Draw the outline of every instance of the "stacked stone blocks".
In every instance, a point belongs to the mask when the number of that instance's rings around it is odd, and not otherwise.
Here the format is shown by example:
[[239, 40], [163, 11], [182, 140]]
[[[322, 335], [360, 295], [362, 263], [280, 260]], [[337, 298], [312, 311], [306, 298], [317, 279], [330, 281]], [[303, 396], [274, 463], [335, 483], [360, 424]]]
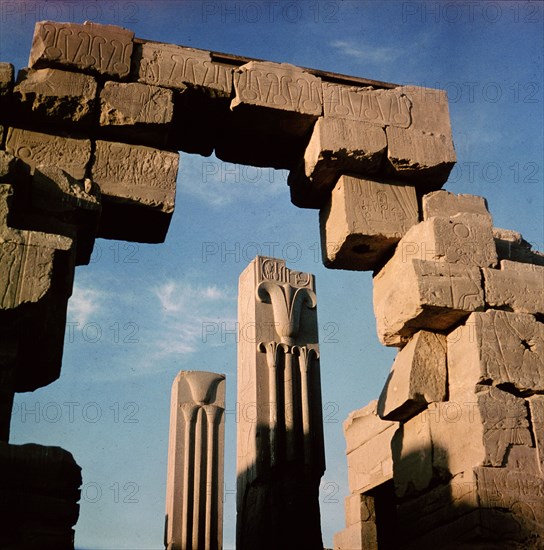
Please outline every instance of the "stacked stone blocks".
[[[351, 414], [344, 426], [347, 444], [350, 498], [367, 503], [357, 514], [346, 515], [346, 528], [335, 536], [335, 549], [389, 548], [389, 543], [380, 533], [386, 521], [396, 532], [394, 548], [512, 548], [544, 548], [544, 469], [542, 465], [544, 346], [543, 302], [544, 278], [543, 254], [533, 250], [517, 233], [494, 228], [484, 198], [438, 191], [422, 196], [422, 221], [410, 228], [400, 240], [389, 261], [374, 275], [374, 304], [378, 335], [383, 344], [400, 348], [379, 400]], [[358, 480], [370, 479], [378, 464], [391, 463], [381, 481], [381, 490]], [[355, 431], [353, 426], [360, 417], [373, 419], [365, 433]], [[367, 508], [380, 509], [383, 514], [368, 515]], [[357, 457], [355, 447], [365, 450]]]

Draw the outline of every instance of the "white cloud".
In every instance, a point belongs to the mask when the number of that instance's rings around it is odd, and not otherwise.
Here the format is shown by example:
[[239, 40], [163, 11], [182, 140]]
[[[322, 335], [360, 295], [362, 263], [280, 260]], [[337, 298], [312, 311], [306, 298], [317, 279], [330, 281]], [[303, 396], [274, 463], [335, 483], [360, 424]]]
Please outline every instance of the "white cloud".
[[88, 322], [93, 320], [100, 312], [102, 308], [102, 303], [105, 297], [105, 292], [90, 288], [81, 287], [76, 284], [72, 295], [68, 303], [67, 317], [69, 321], [78, 323], [83, 326]]
[[235, 292], [215, 286], [200, 286], [182, 282], [167, 281], [153, 290], [162, 308], [161, 318], [158, 324], [158, 334], [154, 340], [156, 359], [174, 355], [184, 355], [196, 352], [201, 344], [212, 345], [221, 343], [220, 335], [214, 340], [209, 338], [204, 342], [203, 334], [205, 323], [219, 334], [221, 323], [225, 323], [225, 327], [234, 328], [236, 320], [232, 316], [232, 310]]
[[394, 62], [400, 55], [401, 53], [398, 49], [389, 47], [376, 47], [370, 46], [350, 40], [337, 40], [331, 43], [332, 47], [338, 50], [340, 54], [348, 56], [361, 61], [379, 64]]

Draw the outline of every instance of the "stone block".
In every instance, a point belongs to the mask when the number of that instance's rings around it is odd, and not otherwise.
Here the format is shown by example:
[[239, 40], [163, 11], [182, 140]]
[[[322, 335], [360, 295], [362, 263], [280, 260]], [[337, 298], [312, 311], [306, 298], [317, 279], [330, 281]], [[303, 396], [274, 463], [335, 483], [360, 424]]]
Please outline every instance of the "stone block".
[[481, 215], [485, 217], [490, 217], [486, 199], [480, 196], [465, 194], [457, 194], [451, 193], [445, 190], [440, 190], [425, 194], [422, 198], [422, 212], [424, 221], [436, 216], [443, 217], [452, 217], [458, 214], [468, 213]]
[[377, 331], [381, 342], [385, 345], [402, 347], [414, 333], [421, 329], [436, 331], [446, 331], [473, 312], [484, 308], [483, 292], [479, 267], [453, 263], [428, 261], [403, 257], [403, 252], [399, 245], [393, 257], [374, 278], [373, 293], [374, 310], [377, 321]]
[[[500, 468], [490, 468], [483, 467], [475, 469], [480, 506], [484, 508], [496, 508], [509, 510], [518, 525], [518, 532], [522, 538], [534, 537], [535, 541], [541, 541], [544, 536], [544, 479], [540, 476], [536, 476], [523, 471]], [[537, 548], [539, 547], [530, 545], [526, 548]]]
[[426, 410], [402, 424], [395, 433], [391, 441], [391, 450], [393, 462], [393, 478], [395, 489], [395, 493], [398, 498], [418, 494], [425, 490], [436, 476], [433, 467], [433, 442], [431, 436], [431, 428], [429, 420], [429, 412]]
[[37, 70], [27, 69], [20, 70], [14, 90], [14, 96], [17, 101], [18, 115], [35, 124], [36, 119], [49, 123], [91, 123], [97, 119], [96, 103], [97, 87], [96, 81], [92, 76], [63, 70], [45, 68]]
[[433, 445], [433, 464], [437, 471], [455, 475], [475, 467], [487, 465], [496, 467], [507, 466], [509, 453], [513, 446], [531, 446], [532, 442], [525, 400], [497, 388], [492, 387], [472, 394], [467, 393], [464, 398], [443, 403], [435, 403], [429, 406], [428, 415]]
[[264, 113], [271, 110], [277, 118], [278, 128], [296, 135], [304, 134], [323, 112], [321, 82], [319, 78], [298, 67], [288, 64], [267, 62], [251, 61], [234, 70], [234, 89], [235, 95], [231, 103], [232, 112]]
[[412, 123], [411, 109], [412, 103], [406, 94], [395, 89], [374, 89], [370, 87], [357, 87], [334, 83], [323, 82], [323, 100], [324, 116], [339, 118], [370, 123], [383, 127], [392, 126], [403, 128], [409, 128]]
[[376, 522], [359, 522], [345, 528], [341, 531], [334, 534], [334, 550], [377, 550], [378, 546]]
[[335, 187], [326, 206], [320, 212], [321, 240], [323, 262], [326, 267], [332, 268], [356, 270], [374, 270], [381, 266], [395, 245], [411, 226], [418, 223], [418, 207], [415, 187], [401, 184], [382, 183], [350, 176], [342, 175]]
[[528, 399], [528, 403], [530, 412], [530, 418], [533, 437], [535, 442], [535, 446], [538, 454], [538, 460], [540, 468], [540, 475], [544, 477], [544, 395], [533, 395]]
[[[46, 166], [41, 166], [36, 169], [34, 174], [31, 195], [31, 204], [34, 210], [28, 213], [28, 219], [25, 224], [25, 228], [34, 229], [56, 233], [70, 237], [74, 240], [76, 265], [85, 265], [89, 263], [95, 241], [101, 210], [101, 198], [98, 186], [87, 179], [83, 182], [74, 179], [68, 174], [59, 168]], [[33, 223], [32, 217], [36, 218]]]
[[544, 314], [544, 266], [518, 262], [513, 262], [509, 260], [501, 260], [500, 265], [501, 269], [483, 269], [485, 300], [487, 305], [493, 308], [521, 313]]
[[388, 420], [405, 421], [425, 409], [429, 403], [445, 401], [447, 393], [446, 336], [422, 330], [416, 333], [406, 346], [399, 351], [394, 361], [391, 372], [378, 402], [378, 413], [381, 418]]
[[95, 158], [92, 168], [92, 180], [99, 185], [102, 195], [103, 210], [97, 236], [142, 242], [162, 242], [165, 237], [174, 208], [175, 193], [179, 154], [147, 147], [98, 140], [96, 144]]
[[110, 25], [104, 25], [87, 22], [83, 25], [79, 24], [48, 21], [43, 21], [36, 24], [29, 61], [29, 67], [37, 69], [42, 68], [66, 68], [96, 74], [109, 76], [122, 79], [129, 76], [130, 72], [134, 33], [126, 29]]
[[404, 236], [395, 254], [407, 258], [419, 258], [423, 260], [442, 261], [480, 267], [496, 266], [497, 257], [493, 235], [491, 217], [465, 213], [461, 213], [450, 217], [433, 217], [410, 228]]
[[291, 169], [302, 156], [308, 142], [313, 125], [322, 113], [322, 101], [321, 80], [302, 69], [288, 64], [250, 61], [234, 70], [234, 96], [230, 106], [231, 112], [227, 118], [216, 147], [216, 157], [228, 162]]
[[344, 423], [344, 431], [347, 445], [348, 479], [350, 491], [356, 493], [367, 491], [392, 479], [391, 440], [398, 425], [396, 422], [383, 421], [377, 416], [376, 409], [377, 401], [375, 400], [362, 409], [352, 412]]
[[156, 86], [139, 83], [123, 83], [107, 81], [100, 94], [100, 125], [105, 126], [132, 126], [141, 124], [150, 125], [164, 125], [171, 122], [173, 115], [173, 91]]
[[410, 102], [410, 114], [411, 121], [410, 128], [412, 129], [435, 134], [440, 134], [451, 138], [451, 127], [447, 94], [445, 90], [435, 89], [416, 86], [401, 86], [394, 89], [395, 93], [406, 97]]
[[377, 413], [378, 400], [374, 400], [362, 408], [351, 412], [343, 424], [343, 429], [346, 442], [346, 454], [348, 454], [362, 445], [368, 442], [385, 431], [394, 430], [398, 427], [398, 423], [391, 421], [385, 421], [380, 418]]
[[375, 521], [375, 508], [374, 497], [360, 493], [353, 494], [345, 498], [345, 513], [346, 527], [360, 522]]
[[447, 483], [439, 485], [420, 495], [402, 502], [397, 506], [397, 527], [399, 540], [410, 540], [429, 532], [436, 528], [448, 523], [478, 507], [476, 480], [472, 470], [457, 475]]
[[86, 167], [91, 157], [91, 142], [87, 139], [82, 139], [53, 134], [36, 132], [17, 128], [9, 128], [6, 143], [6, 150], [23, 161], [33, 170], [37, 165], [54, 166], [60, 168], [79, 181], [85, 177]]
[[296, 206], [305, 207], [323, 206], [341, 174], [349, 173], [363, 175], [376, 173], [379, 169], [387, 147], [385, 132], [381, 127], [366, 122], [330, 117], [320, 117], [314, 127], [303, 157], [296, 168], [290, 173], [288, 181], [291, 191], [292, 200]]
[[78, 520], [81, 478], [81, 469], [75, 462], [71, 454], [57, 447], [46, 447], [34, 444], [18, 445], [10, 445], [0, 442], [0, 459], [1, 481], [0, 498], [3, 521], [0, 539], [4, 548], [38, 548], [46, 550], [68, 550], [74, 548], [74, 532], [72, 528]]
[[12, 188], [8, 185], [0, 185], [0, 265], [6, 266], [0, 275], [0, 324], [17, 346], [18, 351], [15, 364], [13, 385], [14, 391], [30, 391], [48, 384], [57, 379], [60, 373], [65, 331], [67, 302], [72, 290], [74, 270], [74, 257], [71, 239], [60, 235], [24, 230], [13, 229], [7, 226], [8, 205], [12, 195]]
[[498, 228], [493, 228], [493, 234], [494, 236], [499, 260], [508, 260], [525, 263], [529, 263], [537, 265], [544, 265], [544, 253], [532, 249], [531, 244], [524, 240], [521, 234], [515, 231]]
[[528, 314], [490, 310], [485, 312], [473, 313], [466, 322], [448, 335], [448, 373], [450, 398], [455, 399], [472, 391], [477, 384], [488, 384], [513, 386], [519, 392], [544, 392], [544, 373], [542, 367], [544, 359], [544, 325]]
[[456, 155], [451, 137], [440, 134], [429, 133], [411, 128], [404, 129], [388, 125], [386, 129], [388, 148], [388, 169], [394, 177], [416, 182], [419, 189], [426, 191], [436, 190], [446, 182], [456, 161]]
[[173, 89], [173, 119], [166, 140], [166, 148], [209, 156], [218, 142], [220, 130], [226, 125], [225, 119], [228, 115], [233, 86], [232, 72], [236, 66], [216, 61], [209, 51], [151, 42], [142, 42], [135, 45], [134, 78], [145, 84]]
[[138, 81], [146, 84], [181, 90], [192, 88], [200, 90], [212, 98], [230, 98], [232, 90], [232, 66], [213, 61], [212, 54], [208, 51], [157, 42], [140, 41], [135, 46], [134, 55], [135, 77]]

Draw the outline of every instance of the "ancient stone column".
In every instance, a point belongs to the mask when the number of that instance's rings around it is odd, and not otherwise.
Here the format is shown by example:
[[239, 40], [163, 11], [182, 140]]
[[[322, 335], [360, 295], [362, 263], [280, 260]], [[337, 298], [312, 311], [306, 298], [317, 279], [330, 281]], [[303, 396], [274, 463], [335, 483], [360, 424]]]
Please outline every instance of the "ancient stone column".
[[238, 550], [269, 549], [322, 549], [318, 494], [320, 479], [325, 469], [323, 435], [315, 283], [313, 275], [287, 269], [283, 260], [257, 256], [241, 275], [239, 285], [238, 401], [237, 502], [237, 546]]
[[201, 371], [180, 371], [174, 381], [172, 388], [168, 462], [165, 528], [165, 547], [169, 550], [222, 550], [224, 437], [225, 375]]

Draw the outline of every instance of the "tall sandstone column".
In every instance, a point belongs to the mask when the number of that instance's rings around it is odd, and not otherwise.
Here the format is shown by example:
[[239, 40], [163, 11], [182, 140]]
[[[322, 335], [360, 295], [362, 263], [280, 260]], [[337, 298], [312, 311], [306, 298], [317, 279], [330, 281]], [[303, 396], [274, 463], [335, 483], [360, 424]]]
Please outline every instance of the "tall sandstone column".
[[287, 269], [283, 260], [257, 256], [239, 277], [238, 401], [237, 514], [237, 550], [322, 549], [318, 494], [320, 479], [325, 469], [315, 287], [314, 275]]
[[225, 375], [201, 371], [181, 371], [175, 379], [172, 388], [168, 463], [165, 531], [165, 547], [169, 550], [222, 550], [224, 440]]

